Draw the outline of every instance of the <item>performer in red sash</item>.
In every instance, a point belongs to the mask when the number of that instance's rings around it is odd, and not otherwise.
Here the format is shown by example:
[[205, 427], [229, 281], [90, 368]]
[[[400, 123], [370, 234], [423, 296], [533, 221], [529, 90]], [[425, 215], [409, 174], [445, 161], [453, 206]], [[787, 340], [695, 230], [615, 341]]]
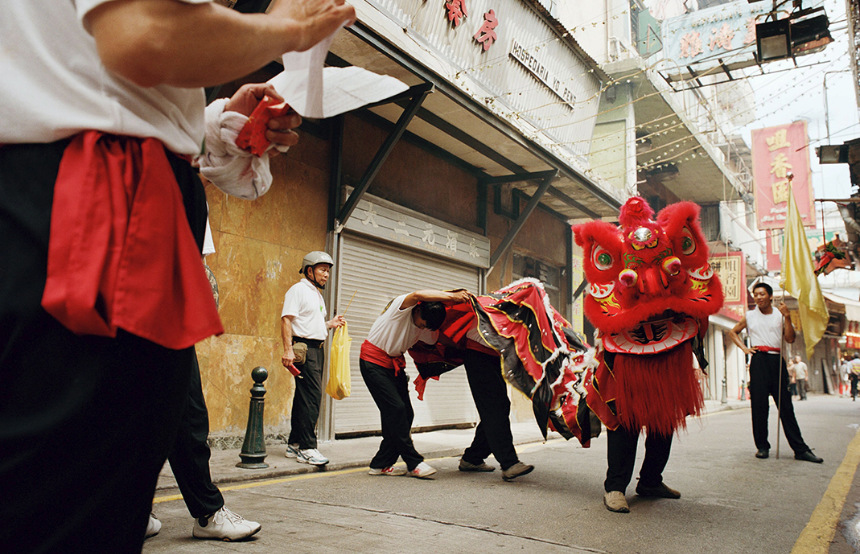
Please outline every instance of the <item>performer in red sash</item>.
[[411, 437], [411, 426], [414, 415], [408, 391], [408, 379], [404, 370], [405, 364], [404, 353], [420, 341], [430, 345], [437, 341], [437, 331], [447, 316], [443, 302], [450, 304], [468, 302], [472, 295], [464, 290], [449, 292], [426, 290], [402, 295], [393, 299], [373, 324], [360, 350], [360, 370], [365, 383], [380, 411], [383, 438], [378, 451], [370, 463], [369, 475], [404, 475], [403, 469], [393, 467], [399, 456], [406, 462], [408, 475], [419, 478], [431, 478], [436, 472], [415, 449]]
[[0, 520], [15, 523], [0, 526], [0, 545], [10, 552], [139, 552], [144, 536], [157, 476], [171, 447], [187, 394], [194, 342], [222, 331], [198, 250], [205, 225], [205, 197], [188, 161], [204, 151], [204, 94], [201, 88], [243, 77], [288, 50], [305, 50], [353, 19], [355, 11], [340, 0], [274, 1], [268, 14], [244, 15], [204, 0], [11, 0], [4, 3], [0, 31], [0, 98], [0, 259], [0, 480]]
[[662, 473], [668, 461], [673, 434], [685, 425], [685, 417], [701, 413], [703, 402], [693, 358], [696, 351], [701, 369], [706, 367], [701, 342], [707, 330], [708, 316], [719, 310], [723, 300], [721, 284], [708, 264], [708, 248], [698, 224], [699, 207], [688, 201], [667, 206], [654, 220], [654, 212], [643, 199], [633, 196], [621, 209], [619, 227], [598, 220], [573, 227], [576, 243], [583, 248], [585, 273], [590, 286], [584, 305], [586, 315], [598, 331], [597, 364], [585, 377], [586, 403], [608, 429], [608, 468], [605, 483], [604, 505], [611, 511], [624, 513], [630, 511], [624, 494], [632, 476], [639, 434], [646, 429], [645, 455], [636, 491], [641, 497], [679, 498], [681, 494], [663, 483]]

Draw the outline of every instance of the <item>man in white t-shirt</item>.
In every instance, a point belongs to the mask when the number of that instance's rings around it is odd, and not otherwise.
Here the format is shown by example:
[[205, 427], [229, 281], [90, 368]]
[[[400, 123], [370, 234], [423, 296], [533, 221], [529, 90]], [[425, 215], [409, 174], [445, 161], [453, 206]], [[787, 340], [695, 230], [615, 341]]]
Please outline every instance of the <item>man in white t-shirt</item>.
[[291, 427], [286, 453], [286, 457], [295, 457], [298, 462], [318, 466], [326, 465], [330, 461], [319, 452], [315, 428], [318, 419], [322, 394], [322, 377], [324, 365], [324, 353], [323, 346], [328, 335], [328, 330], [346, 324], [343, 316], [339, 315], [326, 322], [327, 311], [321, 292], [328, 280], [334, 262], [327, 252], [315, 251], [304, 256], [301, 269], [302, 279], [286, 292], [281, 317], [281, 324], [283, 347], [282, 364], [289, 369], [293, 366], [300, 372], [295, 378], [295, 392], [291, 414]]
[[[360, 358], [360, 368], [363, 379], [380, 412], [383, 438], [378, 451], [370, 463], [369, 475], [387, 476], [408, 474], [417, 478], [427, 479], [436, 473], [435, 469], [425, 462], [423, 456], [415, 449], [411, 437], [411, 426], [414, 416], [408, 389], [404, 353], [418, 342], [433, 344], [437, 341], [439, 328], [445, 320], [446, 313], [444, 303], [450, 304], [470, 301], [471, 294], [464, 290], [448, 292], [429, 290], [424, 290], [402, 295], [393, 299], [374, 323], [361, 347]], [[394, 467], [399, 456], [407, 465], [406, 471]]]
[[[782, 342], [790, 344], [795, 341], [796, 335], [787, 306], [782, 302], [776, 310], [772, 303], [773, 289], [767, 283], [757, 283], [751, 291], [757, 308], [747, 311], [744, 318], [729, 331], [730, 338], [746, 354], [750, 356], [750, 389], [752, 424], [757, 459], [769, 458], [768, 424], [769, 396], [773, 397], [779, 408], [779, 415], [784, 433], [797, 460], [822, 463], [823, 459], [815, 455], [804, 441], [796, 418], [789, 390], [789, 377], [786, 366], [781, 354]], [[745, 329], [749, 335], [752, 347], [747, 347], [740, 338], [739, 333]]]
[[5, 0], [0, 21], [0, 52], [0, 91], [0, 258], [11, 261], [0, 273], [0, 443], [0, 520], [15, 523], [0, 526], [0, 544], [5, 551], [131, 552], [141, 550], [158, 474], [170, 449], [187, 395], [193, 343], [223, 330], [202, 267], [195, 231], [202, 233], [203, 189], [193, 181], [189, 159], [201, 153], [205, 128], [203, 88], [245, 77], [287, 51], [308, 49], [356, 16], [341, 0], [276, 0], [267, 14], [242, 14], [204, 0]]

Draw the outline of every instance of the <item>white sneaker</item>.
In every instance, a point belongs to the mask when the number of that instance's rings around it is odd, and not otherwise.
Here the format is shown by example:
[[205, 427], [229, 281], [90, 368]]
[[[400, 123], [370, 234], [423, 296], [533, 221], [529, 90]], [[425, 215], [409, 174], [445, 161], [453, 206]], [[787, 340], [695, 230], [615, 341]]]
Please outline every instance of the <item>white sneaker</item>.
[[196, 519], [192, 534], [194, 538], [203, 539], [215, 539], [227, 541], [233, 541], [245, 539], [257, 533], [262, 528], [260, 523], [248, 520], [224, 507], [210, 516]]
[[409, 472], [410, 476], [423, 479], [428, 479], [437, 472], [437, 470], [425, 462], [421, 462], [414, 469]]
[[301, 463], [306, 463], [312, 465], [319, 466], [324, 465], [329, 463], [329, 460], [325, 457], [316, 449], [305, 449], [303, 450], [299, 450], [297, 454], [297, 461]]
[[286, 458], [297, 458], [300, 448], [298, 444], [288, 444], [285, 454]]
[[407, 474], [406, 468], [389, 466], [384, 468], [370, 468], [367, 474], [374, 476], [401, 476]]
[[149, 517], [149, 522], [148, 522], [145, 534], [145, 539], [151, 538], [159, 533], [162, 526], [162, 524], [158, 518], [153, 514], [151, 513]]

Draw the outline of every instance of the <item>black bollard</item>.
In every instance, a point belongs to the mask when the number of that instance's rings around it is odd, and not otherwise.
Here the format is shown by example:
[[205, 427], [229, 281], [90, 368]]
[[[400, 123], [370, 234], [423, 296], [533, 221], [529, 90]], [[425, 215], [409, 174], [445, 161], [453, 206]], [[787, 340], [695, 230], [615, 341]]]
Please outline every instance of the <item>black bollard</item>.
[[264, 461], [266, 453], [263, 423], [264, 403], [265, 388], [262, 383], [268, 378], [267, 370], [262, 367], [257, 367], [252, 370], [251, 374], [254, 384], [250, 390], [251, 396], [248, 421], [246, 432], [240, 455], [241, 462], [237, 463], [237, 467], [249, 469], [260, 469], [270, 467]]

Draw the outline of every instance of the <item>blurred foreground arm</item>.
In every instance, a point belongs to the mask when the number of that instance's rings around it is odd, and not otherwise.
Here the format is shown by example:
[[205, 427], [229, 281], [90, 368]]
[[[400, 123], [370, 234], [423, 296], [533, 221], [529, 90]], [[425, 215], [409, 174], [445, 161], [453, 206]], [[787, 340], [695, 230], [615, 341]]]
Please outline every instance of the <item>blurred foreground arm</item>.
[[274, 0], [267, 14], [243, 14], [214, 3], [190, 4], [175, 0], [114, 0], [100, 5], [86, 15], [85, 22], [95, 39], [100, 57], [109, 70], [143, 87], [166, 85], [191, 88], [216, 85], [240, 78], [258, 69], [286, 52], [307, 50], [345, 24], [351, 24], [355, 19], [355, 10], [341, 0]]

